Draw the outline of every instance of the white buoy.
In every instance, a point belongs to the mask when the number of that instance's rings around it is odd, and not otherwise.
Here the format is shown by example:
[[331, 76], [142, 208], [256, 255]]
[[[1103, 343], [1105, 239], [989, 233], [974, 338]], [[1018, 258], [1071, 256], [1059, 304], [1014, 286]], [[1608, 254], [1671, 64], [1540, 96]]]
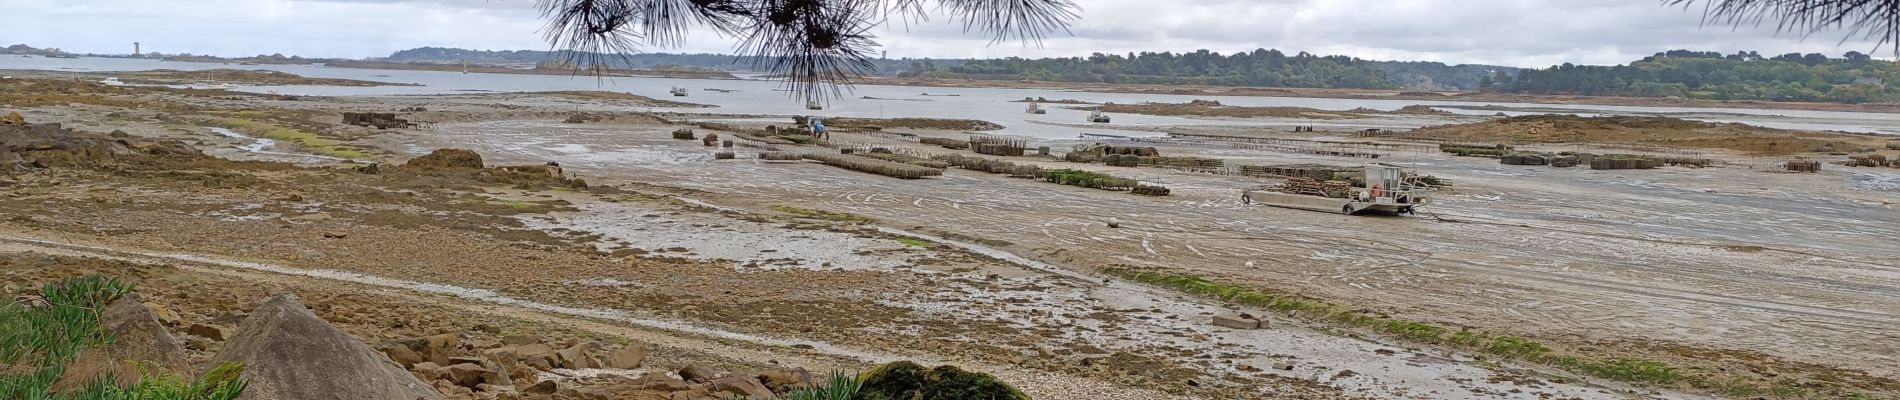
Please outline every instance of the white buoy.
[[1245, 267], [1252, 269], [1255, 265], [1254, 262], [1250, 261], [1246, 261], [1248, 262], [1245, 262]]
[[1120, 223], [1118, 218], [1111, 217], [1108, 221], [1107, 226], [1111, 228], [1119, 228]]

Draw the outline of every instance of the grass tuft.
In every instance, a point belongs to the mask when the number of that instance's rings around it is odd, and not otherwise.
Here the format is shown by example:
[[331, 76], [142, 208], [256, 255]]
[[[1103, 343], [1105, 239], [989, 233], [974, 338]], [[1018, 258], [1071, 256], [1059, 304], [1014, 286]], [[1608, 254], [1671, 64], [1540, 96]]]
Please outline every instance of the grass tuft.
[[77, 393], [52, 393], [50, 388], [80, 352], [90, 346], [109, 343], [114, 339], [99, 326], [98, 319], [106, 306], [131, 291], [131, 287], [115, 279], [97, 275], [71, 278], [45, 285], [34, 292], [6, 293], [6, 302], [0, 305], [0, 366], [0, 399], [167, 400], [231, 400], [241, 394], [245, 386], [239, 379], [243, 366], [239, 364], [223, 364], [209, 372], [202, 380], [191, 382], [146, 366], [141, 366], [142, 379], [131, 388], [118, 388], [112, 384], [117, 380], [108, 376], [86, 385]]
[[854, 400], [858, 395], [863, 384], [854, 376], [841, 371], [832, 371], [825, 380], [814, 386], [794, 390], [778, 397], [781, 400]]

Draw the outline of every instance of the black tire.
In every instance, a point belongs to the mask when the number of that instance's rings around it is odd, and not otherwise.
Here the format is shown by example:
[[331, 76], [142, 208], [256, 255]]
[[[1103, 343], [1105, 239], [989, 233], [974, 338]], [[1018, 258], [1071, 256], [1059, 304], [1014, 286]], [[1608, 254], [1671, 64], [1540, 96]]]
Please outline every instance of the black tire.
[[1241, 196], [1241, 202], [1245, 205], [1250, 205], [1252, 204], [1252, 200], [1243, 192]]
[[1351, 215], [1354, 210], [1352, 206], [1350, 205], [1346, 205], [1342, 207], [1342, 214], [1349, 215]]

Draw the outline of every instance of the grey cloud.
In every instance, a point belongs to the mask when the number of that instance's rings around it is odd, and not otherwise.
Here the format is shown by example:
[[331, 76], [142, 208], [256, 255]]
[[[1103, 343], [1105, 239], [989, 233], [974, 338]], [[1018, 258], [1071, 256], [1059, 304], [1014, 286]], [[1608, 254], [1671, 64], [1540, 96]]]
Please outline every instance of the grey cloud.
[[[928, 21], [891, 25], [872, 31], [893, 57], [930, 57], [1083, 56], [1096, 52], [1215, 50], [1226, 53], [1262, 48], [1349, 55], [1371, 59], [1408, 59], [1540, 67], [1559, 63], [1614, 64], [1675, 48], [1723, 51], [1754, 50], [1766, 53], [1876, 51], [1872, 42], [1854, 40], [1841, 44], [1839, 32], [1823, 32], [1808, 38], [1763, 27], [1702, 26], [1700, 9], [1669, 8], [1648, 0], [1078, 0], [1083, 14], [1067, 34], [1057, 33], [1037, 45], [1012, 42], [991, 43], [990, 39], [965, 33], [959, 21], [934, 13]], [[151, 50], [236, 55], [280, 53], [320, 57], [370, 57], [420, 45], [492, 49], [546, 49], [532, 0], [0, 0], [9, 15], [0, 17], [0, 40], [94, 52], [126, 52], [130, 41], [143, 41]], [[655, 48], [651, 51], [731, 52], [732, 40], [701, 29], [678, 48]]]

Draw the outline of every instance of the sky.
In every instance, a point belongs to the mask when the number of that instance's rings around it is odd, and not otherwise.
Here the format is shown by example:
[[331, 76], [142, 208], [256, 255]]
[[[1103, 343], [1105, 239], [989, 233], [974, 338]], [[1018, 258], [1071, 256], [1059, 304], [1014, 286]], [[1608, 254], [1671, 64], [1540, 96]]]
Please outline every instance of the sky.
[[[1818, 52], [1836, 56], [1849, 50], [1890, 57], [1894, 51], [1863, 40], [1842, 41], [1842, 31], [1777, 33], [1772, 25], [1740, 28], [1703, 24], [1701, 7], [1664, 6], [1657, 0], [1075, 0], [1082, 12], [1066, 32], [1058, 32], [1039, 43], [993, 42], [979, 34], [965, 33], [959, 21], [939, 15], [926, 21], [888, 24], [871, 31], [891, 58], [968, 58], [1085, 56], [1092, 53], [1208, 50], [1225, 53], [1267, 48], [1379, 60], [1409, 60], [1533, 67], [1561, 64], [1621, 64], [1669, 49], [1731, 52], [1750, 49], [1765, 55]], [[430, 46], [494, 50], [548, 50], [539, 33], [542, 23], [533, 0], [0, 0], [0, 46], [19, 43], [83, 53], [131, 53], [132, 41], [142, 42], [144, 51], [240, 56], [277, 53], [312, 57], [377, 58], [402, 49]], [[731, 53], [734, 40], [701, 28], [676, 47], [645, 47], [648, 52]]]

